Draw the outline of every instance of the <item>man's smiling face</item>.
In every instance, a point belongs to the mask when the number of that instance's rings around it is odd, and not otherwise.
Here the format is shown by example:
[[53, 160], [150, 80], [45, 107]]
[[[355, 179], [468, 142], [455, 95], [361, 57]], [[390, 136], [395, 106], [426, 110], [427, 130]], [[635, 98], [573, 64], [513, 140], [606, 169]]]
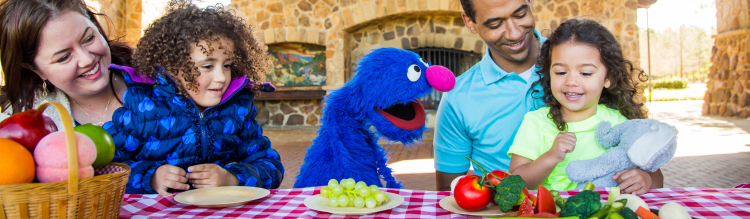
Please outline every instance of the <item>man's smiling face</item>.
[[475, 12], [475, 18], [473, 21], [464, 14], [463, 17], [467, 26], [471, 32], [479, 35], [488, 46], [492, 53], [510, 62], [523, 63], [529, 58], [535, 38], [533, 37], [535, 25], [534, 19], [530, 2], [526, 0], [472, 0], [473, 8]]

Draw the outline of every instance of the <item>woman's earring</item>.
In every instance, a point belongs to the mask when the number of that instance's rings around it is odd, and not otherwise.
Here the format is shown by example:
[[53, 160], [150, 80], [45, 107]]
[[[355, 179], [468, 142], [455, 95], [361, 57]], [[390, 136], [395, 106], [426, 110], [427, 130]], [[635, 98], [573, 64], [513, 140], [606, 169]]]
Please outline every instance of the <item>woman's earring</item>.
[[42, 95], [43, 97], [43, 101], [46, 102], [47, 100], [48, 93], [47, 86], [47, 81], [45, 80], [43, 80], [43, 91]]

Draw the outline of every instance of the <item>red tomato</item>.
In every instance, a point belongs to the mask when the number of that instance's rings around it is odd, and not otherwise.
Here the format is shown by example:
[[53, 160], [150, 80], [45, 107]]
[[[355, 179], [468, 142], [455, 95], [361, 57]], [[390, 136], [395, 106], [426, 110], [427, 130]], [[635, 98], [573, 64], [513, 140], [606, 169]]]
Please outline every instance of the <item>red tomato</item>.
[[[500, 170], [495, 170], [490, 172], [492, 173], [492, 174], [490, 174], [488, 173], [487, 179], [490, 183], [489, 184], [493, 186], [495, 186], [499, 184], [501, 180], [510, 175], [510, 174]], [[492, 175], [493, 173], [496, 176], [500, 178], [498, 179], [496, 178]]]
[[458, 205], [465, 210], [470, 211], [478, 211], [484, 209], [488, 204], [492, 198], [492, 193], [490, 187], [485, 187], [479, 184], [481, 177], [477, 175], [471, 174], [462, 178], [457, 182], [456, 187], [454, 191], [454, 197]]
[[536, 205], [537, 203], [537, 197], [533, 195], [529, 192], [527, 188], [524, 188], [522, 192], [523, 192], [524, 196], [525, 194], [527, 198], [528, 197], [532, 204], [532, 205]]
[[538, 218], [559, 218], [559, 216], [552, 214], [547, 213], [545, 212], [541, 212], [543, 213], [532, 214], [534, 215], [530, 215], [518, 216], [521, 217]]
[[556, 209], [554, 200], [549, 190], [548, 190], [544, 187], [540, 185], [538, 188], [538, 196], [537, 200], [538, 200], [536, 207], [537, 212], [541, 213], [544, 212], [552, 214], [556, 214]]
[[531, 203], [531, 202], [528, 197], [525, 197], [520, 207], [518, 213], [519, 217], [522, 217], [530, 215], [534, 215], [534, 208]]

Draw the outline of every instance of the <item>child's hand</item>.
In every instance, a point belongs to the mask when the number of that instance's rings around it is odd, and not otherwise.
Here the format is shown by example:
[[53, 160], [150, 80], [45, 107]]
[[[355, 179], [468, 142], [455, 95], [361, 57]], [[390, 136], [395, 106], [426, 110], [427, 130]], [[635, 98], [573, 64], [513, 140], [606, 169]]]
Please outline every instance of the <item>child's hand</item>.
[[188, 172], [190, 172], [187, 177], [193, 185], [194, 188], [205, 188], [223, 186], [234, 186], [238, 185], [239, 181], [236, 176], [225, 169], [215, 164], [200, 164], [188, 168]]
[[561, 162], [565, 159], [566, 153], [570, 153], [574, 150], [576, 142], [576, 138], [575, 133], [569, 132], [560, 132], [556, 137], [551, 148], [547, 152], [551, 158], [557, 162]]
[[650, 175], [646, 171], [636, 168], [631, 169], [619, 171], [611, 178], [619, 183], [619, 187], [624, 194], [630, 194], [634, 192], [638, 195], [642, 195], [649, 191], [652, 185], [652, 180]]
[[159, 167], [154, 173], [151, 179], [151, 183], [152, 189], [162, 196], [169, 196], [172, 194], [167, 192], [168, 188], [179, 190], [188, 190], [189, 186], [185, 184], [188, 180], [186, 177], [186, 172], [182, 168], [171, 165], [166, 164]]

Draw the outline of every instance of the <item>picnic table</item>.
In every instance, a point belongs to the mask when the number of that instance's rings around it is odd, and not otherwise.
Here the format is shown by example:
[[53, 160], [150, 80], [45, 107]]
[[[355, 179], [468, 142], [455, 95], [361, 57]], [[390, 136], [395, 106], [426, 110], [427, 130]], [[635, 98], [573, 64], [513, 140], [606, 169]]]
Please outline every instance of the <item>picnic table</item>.
[[[145, 195], [125, 194], [120, 213], [120, 218], [344, 218], [344, 216], [315, 211], [306, 207], [303, 202], [306, 198], [320, 193], [320, 187], [309, 188], [271, 190], [270, 195], [241, 206], [222, 208], [203, 208], [179, 203], [174, 200], [174, 196], [164, 197], [156, 195]], [[750, 188], [713, 189], [703, 188], [663, 188], [652, 190], [648, 193], [641, 196], [649, 205], [653, 209], [657, 209], [666, 203], [677, 202], [687, 209], [689, 214], [696, 218], [750, 218]], [[387, 192], [398, 194], [404, 197], [404, 202], [398, 207], [373, 214], [362, 216], [358, 218], [481, 218], [477, 217], [452, 213], [440, 207], [438, 203], [441, 199], [451, 195], [451, 192], [443, 192], [400, 189], [381, 189]], [[602, 200], [606, 200], [608, 196], [608, 189], [596, 187], [595, 191], [601, 193]], [[560, 195], [564, 198], [577, 194], [580, 190], [561, 191]]]

